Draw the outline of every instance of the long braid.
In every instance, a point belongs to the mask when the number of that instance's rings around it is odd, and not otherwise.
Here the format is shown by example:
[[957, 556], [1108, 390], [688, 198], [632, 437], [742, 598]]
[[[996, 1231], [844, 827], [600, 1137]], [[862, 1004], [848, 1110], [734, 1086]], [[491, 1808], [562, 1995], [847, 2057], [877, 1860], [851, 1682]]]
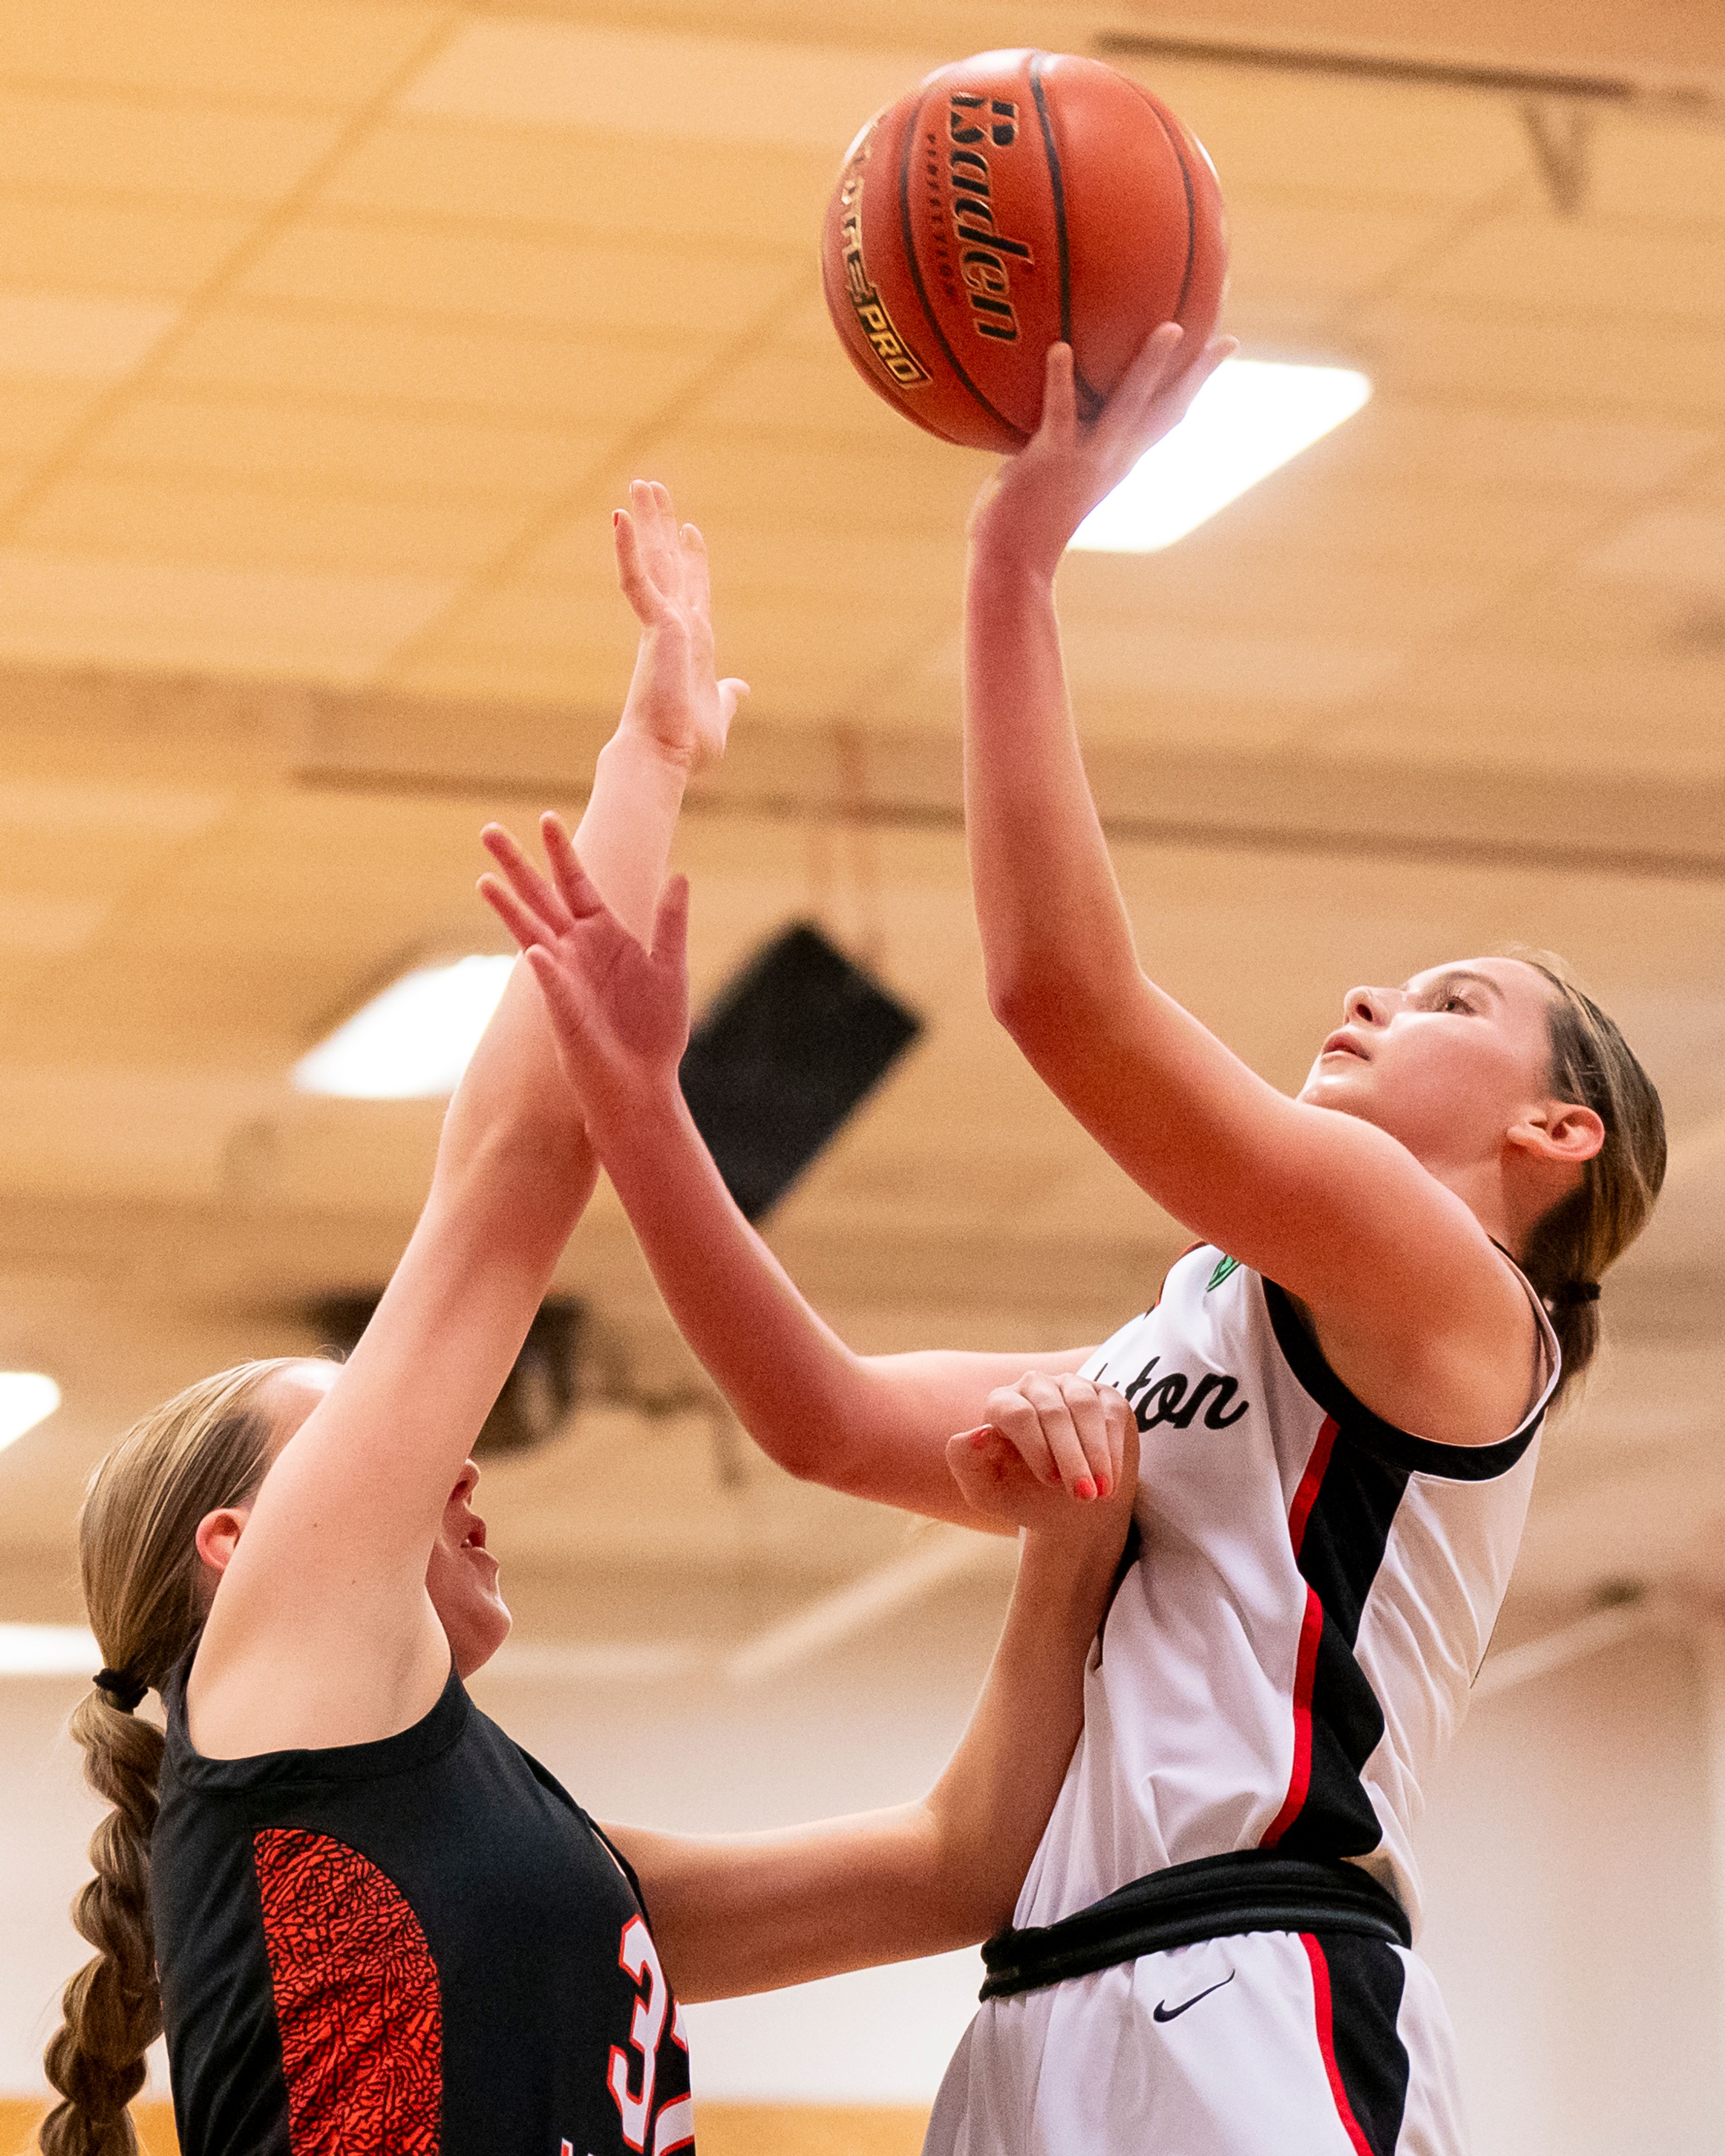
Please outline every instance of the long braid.
[[93, 1834], [89, 1851], [95, 1875], [72, 1904], [74, 1923], [97, 1955], [69, 1980], [62, 1999], [64, 2021], [44, 2054], [48, 2077], [64, 2099], [40, 2129], [39, 2145], [48, 2156], [131, 2156], [137, 2145], [127, 2107], [145, 2082], [145, 2054], [162, 2027], [148, 1902], [150, 1837], [157, 1812], [157, 1787], [164, 1739], [154, 1725], [121, 1708], [109, 1693], [94, 1689], [74, 1711], [71, 1732], [85, 1750], [85, 1778], [112, 1806]]
[[197, 1527], [208, 1512], [250, 1500], [270, 1464], [270, 1424], [259, 1398], [270, 1378], [288, 1361], [249, 1363], [190, 1388], [141, 1422], [102, 1463], [93, 1477], [80, 1519], [80, 1551], [85, 1608], [109, 1667], [73, 1712], [69, 1730], [84, 1751], [86, 1780], [110, 1805], [89, 1844], [93, 1875], [73, 1902], [74, 1923], [96, 1953], [64, 1988], [62, 2024], [45, 2050], [45, 2072], [62, 2099], [39, 2129], [44, 2156], [135, 2156], [138, 2145], [127, 2107], [146, 2080], [146, 2053], [162, 2027], [149, 1900], [150, 1843], [158, 1810], [158, 1780], [166, 1743], [160, 1727], [134, 1711], [148, 1689], [160, 1690], [195, 1640], [208, 1608], [209, 1585], [195, 1546]]

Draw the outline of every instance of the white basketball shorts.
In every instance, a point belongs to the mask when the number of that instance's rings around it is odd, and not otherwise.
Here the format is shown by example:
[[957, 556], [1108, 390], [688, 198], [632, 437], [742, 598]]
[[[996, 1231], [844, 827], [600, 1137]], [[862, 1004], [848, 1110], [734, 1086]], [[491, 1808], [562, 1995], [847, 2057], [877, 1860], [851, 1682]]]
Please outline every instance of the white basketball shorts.
[[1253, 1932], [1164, 1950], [1040, 1989], [983, 2003], [943, 2078], [924, 2147], [924, 2156], [1465, 2156], [1450, 2021], [1431, 1974], [1413, 1953], [1358, 1934]]

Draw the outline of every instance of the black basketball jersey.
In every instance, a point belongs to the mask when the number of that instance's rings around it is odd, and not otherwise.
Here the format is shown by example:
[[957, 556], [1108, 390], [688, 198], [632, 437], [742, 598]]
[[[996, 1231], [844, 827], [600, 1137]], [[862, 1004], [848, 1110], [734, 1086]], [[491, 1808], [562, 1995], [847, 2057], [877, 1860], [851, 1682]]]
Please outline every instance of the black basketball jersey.
[[182, 2156], [660, 2156], [693, 2148], [692, 2109], [683, 2020], [661, 1970], [633, 1871], [553, 1778], [475, 1707], [454, 1671], [433, 1710], [405, 1732], [372, 1743], [222, 1760], [198, 1754], [187, 1737], [184, 1697], [189, 1656], [169, 1681], [161, 1815], [151, 1842], [151, 1903]]

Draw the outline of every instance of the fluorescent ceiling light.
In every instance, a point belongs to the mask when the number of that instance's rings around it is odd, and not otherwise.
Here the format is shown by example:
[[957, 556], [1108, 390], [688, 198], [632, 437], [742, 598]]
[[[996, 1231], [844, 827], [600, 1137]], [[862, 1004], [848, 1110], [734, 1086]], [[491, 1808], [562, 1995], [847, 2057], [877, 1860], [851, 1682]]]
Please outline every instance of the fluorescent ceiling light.
[[448, 963], [417, 968], [392, 983], [295, 1066], [292, 1081], [301, 1091], [364, 1100], [444, 1096], [453, 1091], [504, 991], [514, 960], [507, 956], [471, 955]]
[[0, 1677], [75, 1676], [90, 1678], [101, 1665], [102, 1658], [92, 1633], [84, 1627], [44, 1624], [0, 1623]]
[[1142, 458], [1129, 475], [1086, 518], [1070, 543], [1075, 549], [1122, 552], [1156, 552], [1173, 543], [1360, 409], [1372, 393], [1369, 379], [1357, 371], [1332, 367], [1235, 359], [1226, 361], [1201, 388], [1182, 423]]
[[0, 1372], [0, 1449], [3, 1449], [54, 1413], [62, 1400], [59, 1388], [51, 1378], [39, 1373]]

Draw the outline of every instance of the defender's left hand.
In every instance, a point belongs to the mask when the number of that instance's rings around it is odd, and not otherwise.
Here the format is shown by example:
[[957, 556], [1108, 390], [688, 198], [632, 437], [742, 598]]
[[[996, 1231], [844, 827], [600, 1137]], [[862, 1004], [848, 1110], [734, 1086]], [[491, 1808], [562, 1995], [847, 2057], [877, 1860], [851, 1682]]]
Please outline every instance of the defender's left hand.
[[630, 509], [615, 512], [614, 533], [619, 583], [641, 624], [640, 645], [619, 731], [639, 732], [662, 753], [693, 772], [721, 756], [732, 717], [749, 685], [734, 677], [716, 678], [709, 566], [704, 540], [694, 524], [678, 525], [670, 491], [658, 482], [636, 481], [630, 485]]

